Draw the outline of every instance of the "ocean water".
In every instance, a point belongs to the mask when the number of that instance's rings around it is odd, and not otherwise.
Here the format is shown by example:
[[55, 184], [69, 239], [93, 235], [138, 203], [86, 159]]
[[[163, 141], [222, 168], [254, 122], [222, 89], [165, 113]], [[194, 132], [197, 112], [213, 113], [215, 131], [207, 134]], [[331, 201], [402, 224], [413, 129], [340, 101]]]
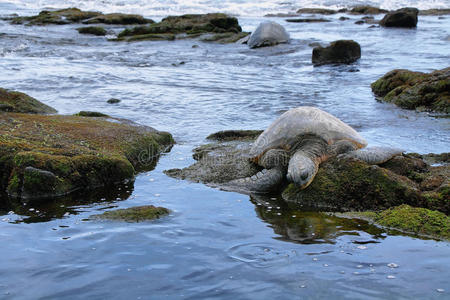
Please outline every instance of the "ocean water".
[[[370, 4], [389, 9], [404, 6], [414, 6], [425, 9], [450, 7], [449, 1], [86, 1], [20, 1], [0, 2], [0, 15], [31, 15], [43, 9], [73, 6], [105, 12], [139, 13], [156, 19], [172, 14], [224, 11], [236, 15], [244, 30], [251, 31], [263, 20], [273, 20], [285, 26], [292, 38], [291, 44], [250, 51], [246, 45], [217, 45], [191, 40], [127, 43], [111, 43], [104, 38], [79, 35], [75, 25], [36, 27], [14, 26], [0, 20], [0, 87], [22, 91], [54, 107], [62, 114], [72, 114], [82, 110], [98, 111], [171, 132], [178, 143], [170, 153], [162, 156], [155, 170], [138, 175], [135, 182], [109, 191], [97, 191], [44, 203], [20, 203], [10, 200], [0, 202], [0, 299], [264, 299], [269, 298], [344, 299], [447, 299], [450, 294], [450, 244], [377, 228], [363, 221], [341, 219], [306, 210], [278, 199], [257, 199], [167, 177], [163, 170], [186, 167], [192, 163], [192, 148], [205, 143], [206, 135], [224, 129], [264, 129], [285, 110], [301, 105], [313, 105], [332, 113], [359, 131], [370, 144], [399, 147], [408, 152], [433, 153], [449, 152], [450, 122], [433, 114], [404, 110], [390, 104], [376, 102], [369, 84], [396, 67], [426, 72], [447, 67], [450, 60], [450, 17], [420, 16], [417, 29], [385, 29], [353, 24], [362, 16], [351, 16], [349, 21], [338, 21], [341, 14], [330, 16], [330, 23], [294, 24], [275, 18], [264, 18], [264, 14], [293, 11], [301, 7], [325, 7], [338, 8], [360, 4]], [[362, 58], [351, 65], [312, 67], [311, 62], [312, 42], [324, 44], [338, 39], [354, 39], [362, 46]], [[172, 211], [170, 216], [154, 222], [132, 224], [89, 220], [89, 216], [108, 210], [149, 204], [167, 207]], [[105, 103], [111, 97], [123, 100], [118, 106]], [[117, 34], [123, 27], [112, 26], [108, 29]]]

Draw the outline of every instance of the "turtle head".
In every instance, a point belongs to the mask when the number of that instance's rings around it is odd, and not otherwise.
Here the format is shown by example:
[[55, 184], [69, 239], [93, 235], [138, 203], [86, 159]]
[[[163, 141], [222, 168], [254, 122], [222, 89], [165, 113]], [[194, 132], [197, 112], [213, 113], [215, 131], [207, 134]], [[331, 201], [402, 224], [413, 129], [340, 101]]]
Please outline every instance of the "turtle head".
[[287, 175], [287, 179], [291, 182], [295, 183], [301, 189], [306, 188], [313, 180], [318, 170], [318, 164], [313, 160], [307, 156], [300, 152], [296, 152], [291, 158], [289, 162], [288, 170]]

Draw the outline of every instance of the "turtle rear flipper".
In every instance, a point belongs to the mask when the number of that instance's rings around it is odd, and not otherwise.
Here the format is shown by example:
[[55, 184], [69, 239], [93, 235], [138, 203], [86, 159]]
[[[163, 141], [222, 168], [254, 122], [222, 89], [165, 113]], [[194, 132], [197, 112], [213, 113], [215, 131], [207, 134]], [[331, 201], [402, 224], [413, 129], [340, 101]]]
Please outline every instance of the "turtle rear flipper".
[[374, 165], [381, 164], [387, 161], [396, 156], [403, 154], [404, 150], [396, 148], [384, 147], [369, 147], [353, 151], [340, 155], [340, 157], [349, 158], [353, 158], [358, 159], [367, 163]]
[[273, 168], [271, 169], [264, 169], [253, 176], [239, 179], [233, 180], [221, 186], [221, 188], [225, 190], [241, 192], [248, 193], [267, 193], [272, 192], [278, 190], [281, 186], [284, 180], [286, 172], [284, 168]]

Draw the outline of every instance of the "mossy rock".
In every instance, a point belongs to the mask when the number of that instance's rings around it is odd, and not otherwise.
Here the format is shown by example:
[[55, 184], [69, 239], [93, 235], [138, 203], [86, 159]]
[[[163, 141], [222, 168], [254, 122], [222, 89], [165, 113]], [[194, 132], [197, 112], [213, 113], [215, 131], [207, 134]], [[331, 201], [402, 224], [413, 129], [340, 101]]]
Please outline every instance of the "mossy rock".
[[138, 222], [149, 221], [160, 218], [169, 214], [170, 212], [169, 210], [163, 207], [157, 207], [150, 205], [148, 206], [143, 206], [133, 207], [125, 209], [120, 209], [106, 212], [102, 214], [92, 216], [92, 218], [97, 219], [101, 219], [121, 221], [130, 222]]
[[450, 9], [428, 9], [426, 10], [419, 10], [419, 15], [428, 16], [435, 16], [450, 15]]
[[401, 108], [424, 110], [438, 112], [446, 114], [450, 114], [450, 67], [445, 69], [439, 70], [429, 73], [414, 72], [409, 70], [397, 69], [389, 72], [379, 79], [371, 84], [372, 91], [378, 98], [384, 101], [393, 103]]
[[140, 126], [129, 121], [118, 119], [91, 118], [76, 116], [67, 116], [53, 115], [49, 116], [12, 113], [0, 114], [0, 189], [7, 192], [11, 197], [26, 199], [55, 197], [65, 195], [78, 190], [83, 190], [113, 185], [133, 178], [137, 171], [150, 170], [154, 167], [161, 152], [168, 151], [174, 142], [172, 136], [168, 133], [158, 131], [150, 127]]
[[352, 8], [349, 12], [351, 14], [360, 15], [360, 14], [364, 15], [371, 14], [381, 14], [386, 13], [389, 11], [376, 7], [364, 5], [363, 5], [361, 6], [356, 6]]
[[[179, 16], [170, 16], [165, 18], [160, 22], [145, 26], [138, 26], [126, 29], [119, 34], [117, 41], [126, 41], [149, 40], [166, 39], [168, 40], [175, 39], [176, 35], [180, 35], [183, 38], [194, 38], [204, 34], [210, 33], [221, 34], [230, 33], [239, 34], [242, 30], [238, 23], [238, 20], [225, 14], [217, 13], [212, 13], [208, 14], [191, 14]], [[224, 41], [226, 38], [230, 39], [231, 35], [226, 36], [218, 36], [216, 41]]]
[[450, 238], [450, 217], [441, 212], [431, 210], [423, 208], [413, 207], [404, 204], [399, 206], [393, 207], [383, 211], [377, 212], [355, 212], [348, 214], [343, 214], [351, 217], [362, 218], [373, 222], [379, 225], [390, 228], [413, 234], [422, 235], [449, 240]]
[[92, 11], [83, 11], [77, 8], [68, 8], [52, 11], [44, 10], [46, 11], [41, 11], [38, 15], [26, 17], [16, 17], [11, 20], [12, 25], [13, 24], [38, 25], [46, 25], [50, 24], [59, 25], [63, 25], [72, 23], [76, 23], [92, 18], [102, 15], [101, 13]]
[[207, 139], [211, 140], [220, 141], [243, 140], [253, 140], [257, 138], [263, 131], [264, 130], [227, 130], [223, 131], [220, 131], [212, 134], [207, 137]]
[[89, 34], [99, 36], [105, 36], [107, 33], [106, 29], [104, 27], [96, 26], [87, 26], [89, 27], [85, 27], [77, 28], [77, 31], [81, 34]]
[[297, 12], [299, 14], [318, 14], [329, 15], [336, 14], [337, 12], [336, 10], [319, 8], [300, 8], [302, 9], [298, 9]]
[[144, 18], [143, 16], [134, 14], [110, 13], [112, 14], [102, 14], [84, 21], [82, 22], [85, 24], [97, 24], [99, 23], [117, 25], [123, 25], [146, 24], [150, 24], [155, 23], [153, 20]]
[[79, 113], [75, 114], [74, 115], [74, 116], [91, 117], [110, 117], [107, 115], [99, 112], [89, 111], [80, 111]]
[[32, 97], [20, 92], [15, 91], [11, 91], [4, 89], [0, 88], [0, 112], [18, 112], [22, 113], [43, 114], [47, 114], [56, 113], [57, 111], [51, 107], [46, 105]]

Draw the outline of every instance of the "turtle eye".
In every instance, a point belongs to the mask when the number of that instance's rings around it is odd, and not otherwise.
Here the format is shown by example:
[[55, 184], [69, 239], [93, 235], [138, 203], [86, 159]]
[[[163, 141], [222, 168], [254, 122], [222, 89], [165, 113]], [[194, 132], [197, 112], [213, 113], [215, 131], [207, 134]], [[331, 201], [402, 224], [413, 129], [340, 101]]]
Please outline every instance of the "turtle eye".
[[308, 177], [308, 173], [304, 172], [306, 173], [302, 173], [300, 177], [301, 177], [301, 180], [305, 181]]

